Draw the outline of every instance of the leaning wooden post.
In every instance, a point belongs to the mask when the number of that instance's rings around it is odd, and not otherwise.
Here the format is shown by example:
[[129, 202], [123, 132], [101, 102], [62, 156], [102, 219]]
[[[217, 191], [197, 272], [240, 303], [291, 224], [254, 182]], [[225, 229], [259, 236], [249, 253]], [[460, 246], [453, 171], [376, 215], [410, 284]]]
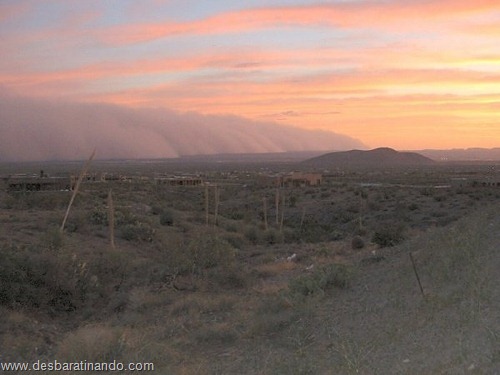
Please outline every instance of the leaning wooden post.
[[92, 160], [95, 155], [96, 150], [94, 148], [94, 150], [85, 164], [81, 171], [78, 179], [75, 186], [69, 203], [63, 220], [62, 224], [60, 228], [60, 232], [64, 231], [65, 224], [67, 220], [70, 210], [76, 195], [78, 192], [79, 188], [84, 176], [85, 176]]
[[114, 224], [115, 226], [114, 219], [114, 207], [112, 195], [112, 190], [110, 189], [108, 193], [108, 221], [110, 240], [111, 248], [115, 250], [114, 231]]

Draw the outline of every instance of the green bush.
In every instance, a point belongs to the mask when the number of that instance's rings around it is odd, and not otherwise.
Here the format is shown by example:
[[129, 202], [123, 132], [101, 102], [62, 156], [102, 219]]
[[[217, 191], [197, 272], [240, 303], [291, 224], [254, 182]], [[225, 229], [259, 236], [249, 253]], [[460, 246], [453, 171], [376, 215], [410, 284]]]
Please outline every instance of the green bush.
[[4, 247], [2, 250], [3, 260], [0, 265], [0, 304], [11, 307], [16, 306], [21, 306], [25, 308], [43, 308], [53, 312], [70, 312], [81, 308], [87, 301], [90, 294], [95, 292], [97, 277], [91, 272], [91, 268], [88, 263], [63, 249], [55, 256], [51, 249], [24, 247]]
[[108, 224], [108, 220], [107, 213], [105, 210], [95, 209], [90, 213], [89, 221], [94, 225], [98, 225], [107, 226]]
[[64, 240], [63, 235], [58, 227], [52, 226], [44, 233], [42, 240], [42, 245], [46, 248], [52, 250], [58, 250], [62, 248], [64, 243]]
[[202, 230], [195, 234], [193, 238], [184, 243], [179, 244], [167, 249], [166, 254], [166, 262], [173, 273], [180, 274], [205, 275], [205, 270], [212, 268], [219, 267], [229, 269], [234, 264], [235, 256], [235, 249], [227, 241], [211, 230]]
[[343, 289], [347, 287], [352, 274], [351, 268], [345, 265], [339, 264], [331, 264], [320, 268], [311, 274], [300, 276], [294, 279], [289, 282], [289, 289], [292, 294], [306, 296], [318, 294], [323, 295], [328, 288], [335, 287]]
[[128, 241], [139, 241], [152, 242], [154, 233], [154, 229], [150, 225], [146, 223], [137, 222], [132, 224], [127, 224], [121, 227], [120, 232], [121, 238], [122, 238]]
[[358, 235], [357, 235], [353, 237], [351, 241], [351, 245], [352, 249], [360, 249], [364, 248], [365, 244], [363, 238]]
[[404, 226], [400, 224], [389, 223], [376, 230], [372, 238], [372, 242], [373, 242], [381, 247], [391, 247], [396, 245], [402, 242], [405, 238], [404, 230]]
[[254, 226], [250, 226], [248, 227], [247, 227], [244, 234], [246, 238], [250, 243], [255, 245], [256, 244], [259, 242], [259, 233], [258, 229]]
[[237, 249], [242, 249], [247, 243], [246, 239], [241, 235], [236, 233], [231, 233], [224, 236], [224, 239], [232, 246]]

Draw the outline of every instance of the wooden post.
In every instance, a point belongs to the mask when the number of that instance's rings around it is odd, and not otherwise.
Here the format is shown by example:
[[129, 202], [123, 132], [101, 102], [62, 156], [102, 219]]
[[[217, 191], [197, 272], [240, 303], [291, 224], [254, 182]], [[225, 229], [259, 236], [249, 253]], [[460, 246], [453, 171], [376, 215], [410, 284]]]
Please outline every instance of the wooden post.
[[108, 221], [110, 240], [111, 248], [115, 250], [114, 233], [114, 207], [112, 195], [112, 190], [110, 189], [108, 193]]
[[360, 192], [359, 210], [359, 231], [361, 232], [363, 228], [362, 218], [363, 210], [363, 201], [362, 192]]
[[65, 224], [69, 215], [70, 210], [73, 203], [76, 195], [78, 192], [81, 183], [87, 171], [94, 156], [95, 156], [96, 151], [94, 148], [94, 150], [87, 161], [84, 165], [81, 171], [78, 179], [75, 186], [69, 203], [60, 229], [61, 234], [64, 230]]
[[279, 188], [276, 189], [275, 200], [275, 216], [276, 226], [280, 225], [279, 224], [279, 205], [280, 201], [279, 196]]
[[214, 197], [215, 201], [214, 206], [214, 226], [217, 226], [218, 224], [218, 211], [220, 199], [220, 192], [218, 186], [219, 185], [215, 185]]
[[302, 212], [300, 224], [300, 228], [301, 230], [304, 222], [305, 216], [305, 206], [302, 207]]
[[281, 215], [280, 228], [280, 232], [283, 232], [284, 214], [285, 208], [285, 196], [286, 195], [282, 194]]
[[263, 201], [263, 213], [264, 225], [266, 232], [268, 229], [267, 212], [267, 200], [264, 196]]
[[411, 252], [409, 252], [410, 259], [413, 267], [414, 272], [416, 276], [417, 281], [422, 295], [425, 299], [425, 296], [423, 288], [418, 274], [416, 266], [414, 261], [413, 256]]
[[205, 214], [206, 224], [208, 227], [209, 223], [209, 195], [208, 186], [206, 183], [205, 188]]

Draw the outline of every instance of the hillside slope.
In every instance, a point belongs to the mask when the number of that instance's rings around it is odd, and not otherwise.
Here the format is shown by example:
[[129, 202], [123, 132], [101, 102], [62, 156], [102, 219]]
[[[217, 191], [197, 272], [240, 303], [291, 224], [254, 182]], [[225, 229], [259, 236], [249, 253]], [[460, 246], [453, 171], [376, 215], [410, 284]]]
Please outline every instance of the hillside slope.
[[[218, 359], [217, 369], [223, 373], [272, 374], [500, 374], [500, 276], [499, 271], [500, 219], [492, 210], [488, 213], [479, 213], [448, 227], [432, 230], [398, 247], [376, 250], [376, 254], [364, 253], [358, 261], [358, 270], [349, 288], [344, 290], [331, 290], [321, 298], [309, 298], [291, 325], [258, 345], [252, 340], [234, 352], [232, 360]], [[425, 294], [421, 294], [409, 256], [412, 252]]]

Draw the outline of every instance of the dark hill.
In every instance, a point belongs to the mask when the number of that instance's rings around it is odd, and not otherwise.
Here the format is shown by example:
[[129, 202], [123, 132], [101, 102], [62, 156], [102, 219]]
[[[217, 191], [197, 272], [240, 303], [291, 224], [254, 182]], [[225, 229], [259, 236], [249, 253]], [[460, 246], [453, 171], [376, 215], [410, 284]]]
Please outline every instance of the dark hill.
[[333, 152], [309, 159], [303, 162], [304, 164], [322, 168], [339, 166], [340, 167], [386, 167], [409, 166], [414, 166], [431, 165], [435, 163], [434, 161], [417, 153], [409, 152], [400, 152], [390, 148], [379, 148], [368, 151], [355, 150], [340, 152]]

